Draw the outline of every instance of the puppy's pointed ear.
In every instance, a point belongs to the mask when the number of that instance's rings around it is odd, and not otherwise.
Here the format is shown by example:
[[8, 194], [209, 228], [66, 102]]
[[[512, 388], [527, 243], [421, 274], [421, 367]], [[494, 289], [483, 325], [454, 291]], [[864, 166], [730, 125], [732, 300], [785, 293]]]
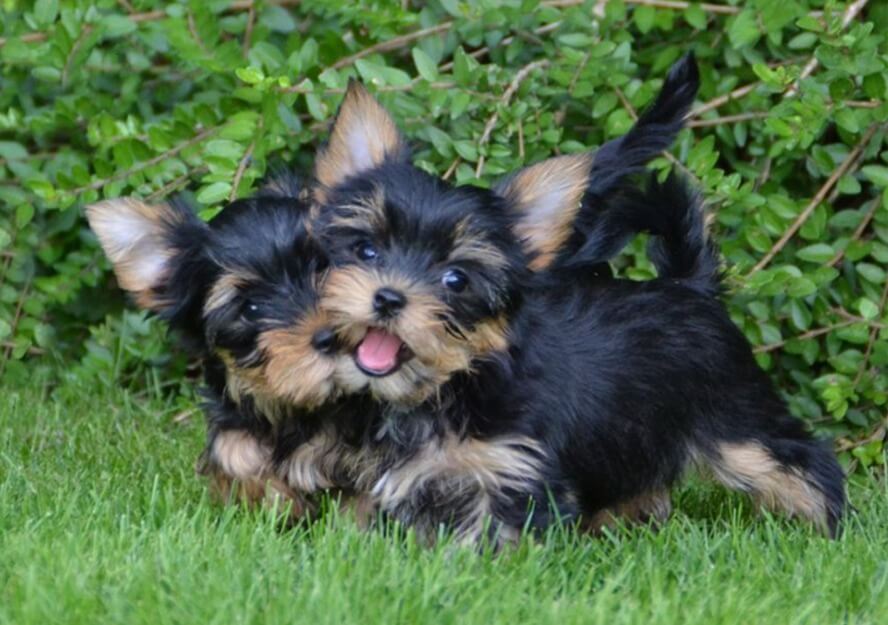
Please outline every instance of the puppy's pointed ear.
[[350, 177], [378, 166], [388, 159], [402, 160], [408, 158], [408, 149], [393, 119], [360, 82], [351, 80], [332, 128], [328, 143], [316, 159], [315, 175], [322, 188], [318, 191], [323, 195], [325, 189], [333, 188]]
[[507, 201], [509, 210], [514, 214], [513, 228], [515, 233], [522, 241], [526, 251], [531, 255], [530, 267], [534, 270], [543, 270], [553, 262], [559, 250], [569, 238], [585, 191], [587, 187], [593, 159], [591, 154], [581, 154], [555, 157], [525, 168], [496, 185], [494, 190]]
[[133, 294], [136, 302], [140, 307], [160, 312], [169, 304], [162, 295], [164, 284], [170, 273], [173, 258], [184, 246], [199, 245], [207, 226], [184, 206], [150, 205], [135, 198], [117, 198], [96, 203], [87, 207], [86, 213], [90, 226], [96, 234], [105, 253], [111, 261], [119, 283], [122, 288]]

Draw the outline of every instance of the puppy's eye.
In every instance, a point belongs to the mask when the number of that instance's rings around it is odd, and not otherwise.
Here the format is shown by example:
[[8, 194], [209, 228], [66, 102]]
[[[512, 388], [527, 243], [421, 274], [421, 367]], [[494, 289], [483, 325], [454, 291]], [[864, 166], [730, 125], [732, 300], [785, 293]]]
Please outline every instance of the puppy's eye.
[[248, 322], [253, 322], [258, 321], [261, 315], [259, 306], [252, 302], [248, 301], [242, 306], [241, 315], [244, 320]]
[[371, 243], [367, 241], [362, 241], [355, 246], [355, 253], [358, 259], [365, 261], [372, 261], [378, 257], [378, 252], [375, 246]]
[[466, 287], [468, 283], [468, 278], [464, 272], [459, 269], [449, 269], [442, 275], [442, 284], [450, 290], [458, 293], [463, 291]]

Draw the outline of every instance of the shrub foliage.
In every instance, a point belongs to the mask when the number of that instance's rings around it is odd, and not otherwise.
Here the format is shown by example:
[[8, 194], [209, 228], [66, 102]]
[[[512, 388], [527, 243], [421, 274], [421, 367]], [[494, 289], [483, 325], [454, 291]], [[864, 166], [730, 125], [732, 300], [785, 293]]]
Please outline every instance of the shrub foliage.
[[[415, 157], [420, 166], [460, 184], [487, 184], [504, 173], [553, 154], [583, 151], [625, 132], [656, 91], [668, 66], [689, 48], [697, 52], [703, 80], [698, 106], [678, 143], [652, 166], [683, 169], [705, 190], [728, 265], [731, 310], [797, 414], [837, 439], [845, 461], [863, 467], [884, 463], [888, 349], [888, 154], [885, 150], [888, 7], [885, 3], [757, 0], [716, 5], [658, 0], [579, 0], [275, 1], [38, 0], [33, 3], [4, 0], [0, 51], [0, 372], [23, 383], [38, 371], [91, 384], [150, 384], [183, 378], [157, 367], [183, 368], [181, 358], [171, 358], [158, 325], [126, 307], [83, 216], [83, 206], [102, 197], [135, 194], [156, 200], [187, 188], [206, 218], [227, 201], [251, 193], [274, 160], [307, 171], [349, 77], [358, 76], [373, 88], [417, 145]], [[639, 239], [616, 264], [622, 273], [641, 280], [653, 275]]]

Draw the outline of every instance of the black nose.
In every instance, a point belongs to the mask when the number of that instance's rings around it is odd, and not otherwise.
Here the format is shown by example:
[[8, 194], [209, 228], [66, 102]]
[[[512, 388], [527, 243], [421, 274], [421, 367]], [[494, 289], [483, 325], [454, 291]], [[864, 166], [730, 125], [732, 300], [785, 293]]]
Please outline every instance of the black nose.
[[322, 353], [330, 354], [336, 349], [336, 337], [333, 331], [328, 328], [322, 328], [313, 335], [311, 342], [314, 349]]
[[374, 311], [382, 317], [394, 316], [402, 309], [404, 308], [407, 302], [406, 297], [400, 292], [388, 287], [384, 287], [375, 292], [373, 302]]

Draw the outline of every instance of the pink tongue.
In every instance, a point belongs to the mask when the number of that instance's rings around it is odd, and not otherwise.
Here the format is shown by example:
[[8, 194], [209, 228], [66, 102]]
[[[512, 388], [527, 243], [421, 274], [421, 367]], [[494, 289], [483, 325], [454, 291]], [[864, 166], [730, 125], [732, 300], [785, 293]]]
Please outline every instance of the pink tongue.
[[367, 334], [356, 350], [356, 358], [362, 367], [375, 373], [386, 373], [394, 369], [398, 363], [398, 354], [403, 342], [396, 336], [378, 328], [369, 329]]

